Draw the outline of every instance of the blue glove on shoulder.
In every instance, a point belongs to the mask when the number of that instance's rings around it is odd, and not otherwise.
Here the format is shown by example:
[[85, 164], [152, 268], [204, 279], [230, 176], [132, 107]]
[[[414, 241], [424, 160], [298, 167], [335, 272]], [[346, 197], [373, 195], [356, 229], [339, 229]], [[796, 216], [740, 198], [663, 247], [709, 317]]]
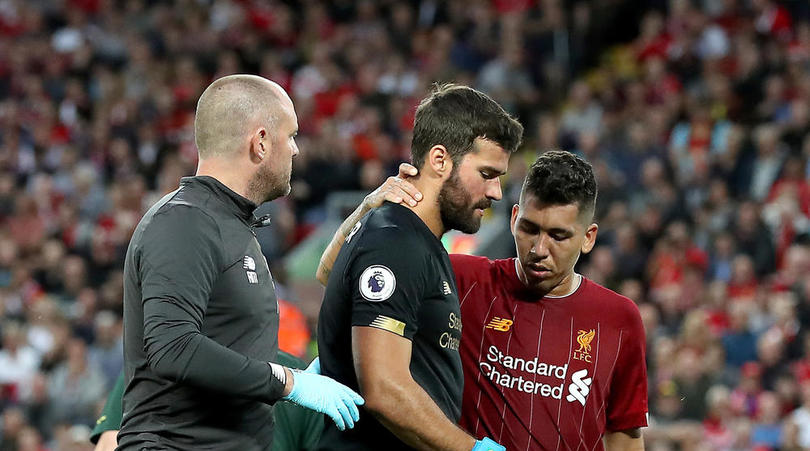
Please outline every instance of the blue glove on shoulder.
[[288, 395], [282, 398], [301, 406], [324, 414], [330, 417], [341, 431], [353, 427], [355, 422], [359, 420], [359, 411], [357, 406], [365, 404], [363, 398], [354, 391], [330, 378], [315, 373], [295, 371], [292, 390]]
[[487, 437], [480, 440], [477, 440], [472, 450], [473, 451], [505, 451], [505, 447], [501, 445], [489, 438]]

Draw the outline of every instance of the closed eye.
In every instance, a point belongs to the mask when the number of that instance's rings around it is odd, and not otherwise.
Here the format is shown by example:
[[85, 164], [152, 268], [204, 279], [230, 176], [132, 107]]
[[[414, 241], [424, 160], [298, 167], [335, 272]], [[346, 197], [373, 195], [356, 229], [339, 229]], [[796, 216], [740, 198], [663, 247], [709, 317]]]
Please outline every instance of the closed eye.
[[494, 179], [500, 176], [502, 174], [488, 171], [480, 171], [480, 174], [484, 179], [489, 180]]
[[532, 234], [533, 235], [538, 233], [540, 228], [533, 224], [526, 221], [521, 221], [520, 225], [519, 226], [520, 230], [528, 234]]

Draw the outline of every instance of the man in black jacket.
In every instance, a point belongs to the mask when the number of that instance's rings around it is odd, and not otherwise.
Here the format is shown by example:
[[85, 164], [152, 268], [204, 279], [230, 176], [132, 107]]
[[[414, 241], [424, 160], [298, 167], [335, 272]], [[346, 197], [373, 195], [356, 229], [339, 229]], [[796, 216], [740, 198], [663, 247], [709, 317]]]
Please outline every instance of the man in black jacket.
[[125, 374], [124, 413], [118, 449], [168, 449], [267, 450], [272, 440], [272, 404], [281, 398], [329, 415], [339, 429], [351, 428], [358, 419], [357, 406], [364, 402], [359, 395], [333, 380], [311, 372], [294, 373], [276, 363], [278, 320], [278, 307], [272, 277], [253, 230], [267, 222], [252, 215], [258, 205], [289, 193], [292, 158], [299, 153], [295, 141], [298, 126], [293, 104], [286, 92], [273, 82], [257, 76], [235, 75], [215, 80], [199, 98], [195, 121], [195, 140], [200, 155], [196, 176], [182, 179], [179, 189], [169, 194], [149, 209], [134, 232], [125, 260], [124, 327]]

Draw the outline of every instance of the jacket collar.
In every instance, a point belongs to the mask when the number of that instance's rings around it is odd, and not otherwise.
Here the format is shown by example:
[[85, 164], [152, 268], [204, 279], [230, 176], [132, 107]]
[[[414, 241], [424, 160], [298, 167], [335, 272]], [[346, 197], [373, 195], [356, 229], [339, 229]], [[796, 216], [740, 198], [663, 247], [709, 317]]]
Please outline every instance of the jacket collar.
[[241, 218], [249, 224], [255, 221], [253, 213], [256, 209], [257, 205], [248, 199], [235, 192], [215, 178], [208, 176], [190, 176], [181, 178], [180, 187], [197, 185], [202, 186], [210, 191], [227, 206], [236, 215]]

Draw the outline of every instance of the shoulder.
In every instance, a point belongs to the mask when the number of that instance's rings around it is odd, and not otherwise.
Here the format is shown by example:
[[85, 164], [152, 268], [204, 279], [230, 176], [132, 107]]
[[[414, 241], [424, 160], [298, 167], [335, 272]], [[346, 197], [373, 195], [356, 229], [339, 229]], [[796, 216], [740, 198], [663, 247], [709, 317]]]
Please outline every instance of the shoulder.
[[600, 311], [604, 312], [619, 321], [621, 325], [641, 325], [641, 318], [639, 309], [635, 302], [629, 298], [613, 291], [589, 279], [583, 277], [584, 289], [582, 294], [589, 298], [589, 302], [594, 302], [598, 303]]
[[194, 249], [203, 246], [210, 248], [221, 248], [222, 238], [219, 223], [212, 214], [200, 205], [176, 200], [176, 192], [166, 196], [148, 210], [137, 227], [133, 236], [131, 246], [134, 251], [139, 253], [143, 250], [150, 249], [181, 252], [185, 249]]
[[413, 256], [429, 253], [428, 245], [422, 233], [414, 227], [414, 224], [399, 212], [393, 210], [386, 205], [370, 212], [361, 219], [350, 234], [346, 241], [355, 240], [360, 249], [382, 248], [391, 253]]
[[184, 237], [198, 232], [215, 232], [219, 235], [219, 223], [215, 217], [215, 214], [201, 205], [188, 203], [174, 200], [170, 200], [158, 208], [154, 213], [148, 226], [149, 228], [154, 229], [158, 226], [165, 229], [182, 232]]
[[454, 271], [458, 277], [469, 275], [475, 275], [490, 271], [494, 262], [486, 257], [477, 256], [462, 254], [450, 254], [449, 256]]
[[414, 224], [414, 215], [410, 210], [403, 206], [386, 202], [381, 206], [372, 210], [365, 215], [361, 220], [365, 227], [377, 229], [387, 229], [391, 228], [406, 231], [416, 231]]
[[365, 253], [371, 251], [382, 251], [393, 256], [414, 258], [429, 253], [425, 240], [408, 228], [393, 224], [380, 225], [374, 224], [362, 224], [353, 238], [350, 236], [354, 244], [355, 253]]

